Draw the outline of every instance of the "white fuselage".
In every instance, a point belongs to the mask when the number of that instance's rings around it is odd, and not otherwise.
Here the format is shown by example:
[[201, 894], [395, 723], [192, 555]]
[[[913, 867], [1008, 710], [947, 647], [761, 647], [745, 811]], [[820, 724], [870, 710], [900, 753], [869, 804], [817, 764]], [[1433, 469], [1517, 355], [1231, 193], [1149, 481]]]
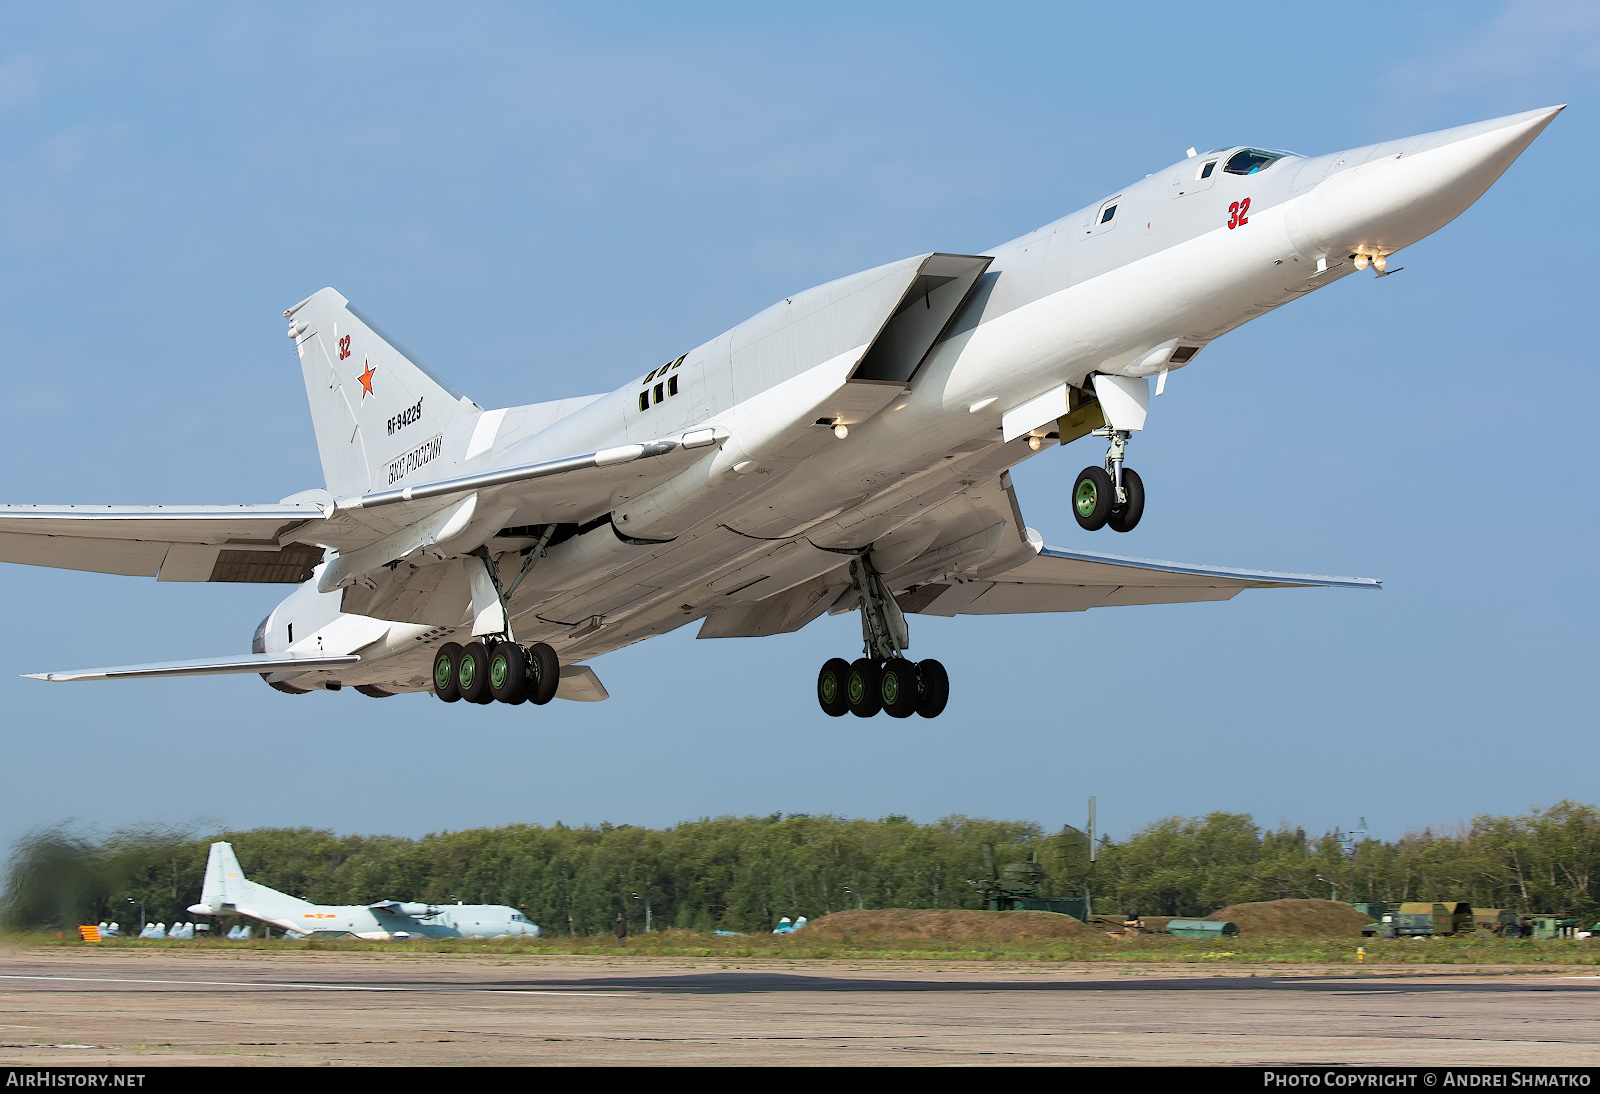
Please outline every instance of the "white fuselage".
[[[803, 445], [767, 443], [815, 393], [833, 391], [864, 346], [840, 346], [824, 360], [761, 354], [762, 339], [807, 302], [801, 293], [686, 354], [674, 375], [676, 397], [647, 399], [652, 385], [638, 380], [604, 396], [497, 411], [473, 467], [516, 466], [711, 427], [729, 439], [665, 483], [648, 481], [611, 499], [609, 508], [551, 517], [562, 496], [556, 484], [522, 508], [496, 514], [508, 531], [560, 518], [578, 526], [609, 513], [611, 522], [570, 535], [551, 547], [510, 603], [518, 640], [549, 642], [568, 664], [695, 621], [759, 583], [764, 597], [838, 569], [842, 551], [870, 546], [877, 555], [915, 557], [925, 515], [969, 487], [1035, 454], [1026, 437], [1002, 440], [1003, 415], [1062, 384], [1081, 388], [1092, 374], [1139, 379], [1188, 365], [1166, 357], [1175, 342], [1197, 349], [1254, 317], [1356, 271], [1355, 256], [1384, 257], [1440, 228], [1476, 200], [1554, 115], [1547, 110], [1314, 158], [1286, 155], [1253, 175], [1223, 169], [1236, 148], [1185, 159], [1067, 217], [993, 249], [989, 270], [909, 383], [832, 417], [849, 427], [843, 440], [822, 429]], [[440, 641], [465, 639], [469, 619], [400, 623], [340, 611], [344, 590], [318, 592], [315, 579], [292, 594], [263, 625], [258, 645], [264, 653], [362, 653], [359, 667], [292, 677], [295, 687], [322, 687], [331, 679], [393, 692], [427, 689], [432, 651]], [[506, 536], [505, 558], [528, 541]]]

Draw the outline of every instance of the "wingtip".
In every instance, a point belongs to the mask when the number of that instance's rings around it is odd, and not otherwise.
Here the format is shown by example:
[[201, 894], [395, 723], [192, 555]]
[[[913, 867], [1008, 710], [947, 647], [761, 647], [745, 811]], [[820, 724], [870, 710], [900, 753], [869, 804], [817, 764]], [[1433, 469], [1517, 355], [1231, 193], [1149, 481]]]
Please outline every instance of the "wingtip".
[[49, 673], [34, 673], [30, 674], [21, 674], [22, 678], [34, 679], [44, 681], [49, 681], [53, 675]]

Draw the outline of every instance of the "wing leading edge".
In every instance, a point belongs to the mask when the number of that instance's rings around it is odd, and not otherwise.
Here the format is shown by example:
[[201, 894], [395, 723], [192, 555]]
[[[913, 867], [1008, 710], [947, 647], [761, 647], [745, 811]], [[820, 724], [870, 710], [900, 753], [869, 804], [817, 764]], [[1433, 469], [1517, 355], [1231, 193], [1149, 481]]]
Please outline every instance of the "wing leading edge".
[[287, 671], [309, 671], [359, 663], [361, 659], [357, 654], [310, 657], [289, 657], [265, 655], [247, 655], [162, 662], [134, 665], [43, 673], [23, 674], [26, 678], [55, 682], [93, 680], [150, 678], [253, 673], [281, 673]]
[[1378, 579], [1252, 570], [1200, 565], [1086, 552], [1046, 546], [1033, 558], [989, 580], [923, 585], [901, 597], [902, 610], [936, 616], [1017, 614], [1079, 611], [1101, 607], [1222, 601], [1250, 588], [1329, 587], [1379, 589], [1382, 583]]

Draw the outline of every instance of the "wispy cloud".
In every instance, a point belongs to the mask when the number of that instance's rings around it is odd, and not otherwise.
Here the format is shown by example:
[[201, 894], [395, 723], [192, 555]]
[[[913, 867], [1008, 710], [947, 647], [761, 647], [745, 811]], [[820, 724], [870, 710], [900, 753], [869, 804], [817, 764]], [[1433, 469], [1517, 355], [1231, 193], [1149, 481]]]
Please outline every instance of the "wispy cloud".
[[1476, 90], [1499, 98], [1513, 93], [1520, 99], [1544, 95], [1562, 95], [1576, 84], [1589, 85], [1600, 75], [1600, 5], [1590, 0], [1511, 0], [1497, 16], [1465, 32], [1442, 36], [1437, 48], [1398, 64], [1387, 73], [1384, 82], [1390, 92], [1413, 101], [1456, 96]]
[[28, 55], [15, 55], [0, 62], [0, 113], [32, 103], [36, 97], [38, 88], [37, 64], [34, 58]]

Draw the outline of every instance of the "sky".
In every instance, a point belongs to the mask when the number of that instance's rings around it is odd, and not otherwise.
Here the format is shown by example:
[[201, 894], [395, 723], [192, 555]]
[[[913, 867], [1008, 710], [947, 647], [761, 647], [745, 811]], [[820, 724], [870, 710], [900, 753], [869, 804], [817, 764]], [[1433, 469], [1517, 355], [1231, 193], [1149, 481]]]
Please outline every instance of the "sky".
[[1160, 817], [1226, 810], [1319, 833], [1365, 821], [1382, 838], [1597, 795], [1595, 334], [1600, 8], [1587, 3], [1126, 4], [308, 4], [66, 4], [0, 9], [1, 502], [267, 503], [322, 483], [302, 383], [280, 312], [325, 284], [335, 286], [459, 389], [489, 408], [608, 391], [800, 289], [919, 252], [981, 253], [1201, 149], [1244, 143], [1316, 154], [1558, 103], [1572, 104], [1473, 208], [1393, 261], [1399, 277], [1352, 277], [1245, 325], [1173, 377], [1128, 454], [1148, 488], [1144, 522], [1129, 536], [1078, 530], [1066, 497], [1094, 442], [1047, 450], [1013, 473], [1025, 519], [1055, 545], [1193, 562], [1378, 577], [1383, 591], [1256, 590], [1224, 603], [992, 618], [912, 618], [912, 654], [946, 663], [954, 696], [939, 720], [827, 719], [814, 704], [817, 667], [860, 648], [854, 614], [769, 639], [695, 641], [693, 627], [594, 660], [611, 700], [518, 708], [270, 691], [256, 676], [47, 686], [18, 673], [240, 652], [287, 586], [185, 584], [0, 565], [0, 848], [40, 825], [300, 826], [406, 835], [516, 822], [662, 825], [722, 814], [977, 815], [1081, 826], [1092, 794], [1101, 830], [1119, 838]]

